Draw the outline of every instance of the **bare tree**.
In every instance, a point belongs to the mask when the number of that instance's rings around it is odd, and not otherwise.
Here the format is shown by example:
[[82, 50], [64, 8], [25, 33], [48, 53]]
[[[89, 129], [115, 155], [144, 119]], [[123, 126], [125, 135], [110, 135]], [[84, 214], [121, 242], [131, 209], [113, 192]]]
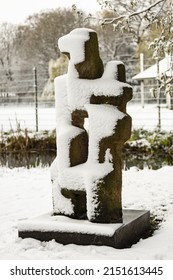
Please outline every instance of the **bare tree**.
[[30, 16], [26, 21], [24, 25], [19, 26], [16, 36], [18, 47], [18, 52], [21, 57], [26, 60], [38, 65], [38, 64], [47, 66], [50, 59], [57, 59], [60, 53], [58, 48], [57, 43], [58, 38], [72, 30], [73, 28], [78, 26], [78, 20], [76, 14], [72, 11], [68, 9], [57, 9], [55, 10], [51, 10]]
[[[121, 56], [128, 55], [130, 56], [134, 54], [134, 48], [132, 40], [132, 36], [130, 33], [126, 32], [123, 34], [120, 33], [120, 31], [112, 33], [112, 27], [109, 25], [105, 25], [100, 28], [97, 26], [92, 27], [97, 31], [99, 39], [100, 45], [100, 51], [103, 61], [106, 62], [111, 59], [114, 59]], [[111, 18], [113, 14], [114, 13], [104, 10], [100, 13], [104, 16]]]
[[0, 67], [8, 80], [12, 80], [12, 64], [15, 58], [15, 54], [16, 50], [15, 45], [15, 38], [16, 26], [13, 25], [8, 23], [2, 23], [0, 26]]

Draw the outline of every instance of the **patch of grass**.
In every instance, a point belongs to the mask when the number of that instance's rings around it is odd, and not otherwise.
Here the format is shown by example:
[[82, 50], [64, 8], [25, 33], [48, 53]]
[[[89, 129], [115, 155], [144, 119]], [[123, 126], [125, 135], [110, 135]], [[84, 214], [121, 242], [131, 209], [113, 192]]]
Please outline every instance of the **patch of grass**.
[[26, 130], [11, 131], [7, 133], [1, 133], [0, 140], [0, 154], [15, 153], [28, 153], [37, 152], [39, 153], [52, 151], [56, 152], [56, 136], [55, 131], [50, 132], [46, 131], [41, 132], [37, 133], [32, 133], [25, 129]]

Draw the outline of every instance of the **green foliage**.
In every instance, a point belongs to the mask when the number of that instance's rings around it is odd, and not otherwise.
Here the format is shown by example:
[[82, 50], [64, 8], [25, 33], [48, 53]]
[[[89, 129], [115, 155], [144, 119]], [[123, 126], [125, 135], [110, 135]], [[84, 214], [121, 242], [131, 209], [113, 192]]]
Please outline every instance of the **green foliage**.
[[141, 129], [134, 129], [132, 132], [131, 137], [128, 143], [130, 144], [131, 143], [134, 141], [144, 139], [148, 141], [150, 143], [151, 147], [156, 148], [162, 147], [164, 149], [172, 147], [173, 143], [173, 132], [168, 132], [160, 131], [162, 132], [156, 131], [149, 131]]
[[129, 141], [131, 142], [132, 141], [138, 140], [144, 138], [148, 137], [146, 136], [151, 132], [146, 131], [148, 130], [138, 129], [134, 129], [132, 132], [131, 137]]

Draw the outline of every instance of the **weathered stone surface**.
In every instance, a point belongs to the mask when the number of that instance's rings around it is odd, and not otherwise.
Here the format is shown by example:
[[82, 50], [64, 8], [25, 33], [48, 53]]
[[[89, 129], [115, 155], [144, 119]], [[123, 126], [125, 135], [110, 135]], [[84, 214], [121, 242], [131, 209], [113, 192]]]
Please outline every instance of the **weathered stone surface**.
[[83, 132], [71, 140], [69, 151], [70, 153], [70, 165], [71, 167], [74, 166], [84, 163], [87, 161], [88, 153], [88, 135], [86, 131], [83, 131]]
[[86, 193], [85, 191], [81, 191], [77, 190], [78, 191], [72, 190], [70, 190], [66, 188], [62, 188], [61, 191], [61, 192], [66, 198], [71, 199], [72, 203], [74, 207], [73, 210], [74, 210], [74, 214], [72, 215], [71, 216], [76, 219], [80, 219], [84, 217], [86, 217], [87, 210], [86, 205]]
[[[88, 117], [90, 123], [96, 123], [92, 110], [92, 118], [86, 106], [91, 104], [96, 105], [105, 105], [109, 112], [107, 120], [102, 122], [104, 130], [105, 125], [105, 121], [112, 123], [112, 114], [115, 119], [115, 124], [112, 125], [113, 131], [107, 132], [108, 137], [101, 137], [94, 147], [99, 146], [97, 158], [92, 162], [88, 163], [92, 165], [96, 160], [98, 164], [105, 163], [106, 152], [109, 152], [111, 160], [108, 162], [112, 164], [113, 171], [110, 171], [109, 174], [101, 175], [92, 182], [90, 178], [94, 177], [92, 173], [89, 179], [89, 185], [82, 182], [82, 191], [77, 191], [70, 182], [63, 184], [59, 182], [59, 186], [62, 195], [70, 200], [73, 206], [73, 212], [71, 216], [77, 219], [86, 214], [91, 221], [97, 223], [110, 223], [114, 222], [118, 223], [122, 221], [122, 177], [121, 154], [124, 142], [130, 138], [131, 132], [131, 118], [126, 112], [126, 104], [132, 97], [132, 88], [126, 84], [126, 76], [124, 64], [120, 62], [107, 64], [108, 66], [105, 71], [99, 53], [98, 40], [96, 32], [90, 29], [77, 29], [60, 38], [61, 52], [68, 56], [70, 66], [67, 74], [70, 78], [72, 90], [69, 85], [69, 80], [66, 86], [67, 90], [67, 98], [69, 93], [70, 98], [66, 101], [69, 108], [73, 102], [73, 88], [77, 89], [75, 97], [75, 109], [71, 109], [71, 126], [80, 129], [78, 135], [71, 138], [68, 145], [70, 166], [66, 168], [76, 167], [87, 162], [92, 152], [89, 148], [93, 142], [90, 128], [87, 132], [84, 127], [84, 119]], [[102, 85], [111, 82], [114, 84], [113, 90], [110, 86], [110, 92], [103, 91], [98, 84], [95, 85], [96, 91], [94, 95], [91, 88], [91, 93], [84, 103], [82, 109], [78, 109], [78, 94], [81, 99], [86, 92], [86, 97], [90, 89], [86, 87], [91, 80], [95, 80]], [[87, 39], [82, 42], [82, 53], [85, 55], [82, 62], [75, 64], [76, 59], [75, 50], [70, 48], [70, 42], [79, 41], [82, 36]], [[80, 90], [73, 85], [77, 80], [82, 81], [85, 87]], [[106, 72], [107, 78], [100, 80]], [[82, 170], [82, 174], [87, 177], [86, 171]], [[88, 215], [88, 209], [92, 209], [92, 213]], [[104, 109], [100, 112], [104, 115]], [[87, 194], [87, 190], [89, 190], [90, 195]], [[85, 190], [83, 190], [83, 185], [85, 185]], [[87, 202], [87, 206], [82, 205]], [[76, 176], [73, 182], [77, 180]], [[88, 79], [88, 83], [84, 82]], [[109, 86], [105, 88], [109, 90]], [[59, 214], [63, 214], [63, 210]], [[115, 106], [115, 112], [113, 109]]]
[[90, 32], [89, 35], [90, 36], [89, 40], [85, 42], [84, 50], [85, 54], [85, 61], [75, 65], [75, 67], [79, 75], [79, 78], [82, 79], [96, 79], [101, 77], [104, 71], [103, 63], [100, 57], [99, 52], [98, 41], [97, 34], [94, 32]]

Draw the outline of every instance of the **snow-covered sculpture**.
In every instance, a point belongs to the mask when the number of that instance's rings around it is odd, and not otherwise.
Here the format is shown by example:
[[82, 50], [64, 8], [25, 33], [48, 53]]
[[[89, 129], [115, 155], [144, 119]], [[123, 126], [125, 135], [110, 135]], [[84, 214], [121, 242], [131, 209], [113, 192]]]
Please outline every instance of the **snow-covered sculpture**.
[[[57, 157], [51, 167], [53, 186], [53, 210], [55, 215], [65, 215], [77, 219], [88, 218], [91, 222], [110, 223], [122, 222], [122, 201], [121, 197], [122, 183], [121, 151], [124, 142], [129, 139], [131, 132], [131, 118], [126, 112], [126, 104], [132, 97], [132, 90], [130, 86], [125, 83], [125, 69], [123, 63], [119, 61], [112, 61], [108, 62], [104, 70], [102, 62], [99, 55], [97, 35], [94, 30], [83, 28], [79, 28], [72, 31], [59, 39], [58, 44], [61, 52], [67, 55], [69, 59], [68, 73], [55, 79], [56, 121], [57, 145]], [[88, 117], [88, 129], [86, 129], [86, 120]]]

